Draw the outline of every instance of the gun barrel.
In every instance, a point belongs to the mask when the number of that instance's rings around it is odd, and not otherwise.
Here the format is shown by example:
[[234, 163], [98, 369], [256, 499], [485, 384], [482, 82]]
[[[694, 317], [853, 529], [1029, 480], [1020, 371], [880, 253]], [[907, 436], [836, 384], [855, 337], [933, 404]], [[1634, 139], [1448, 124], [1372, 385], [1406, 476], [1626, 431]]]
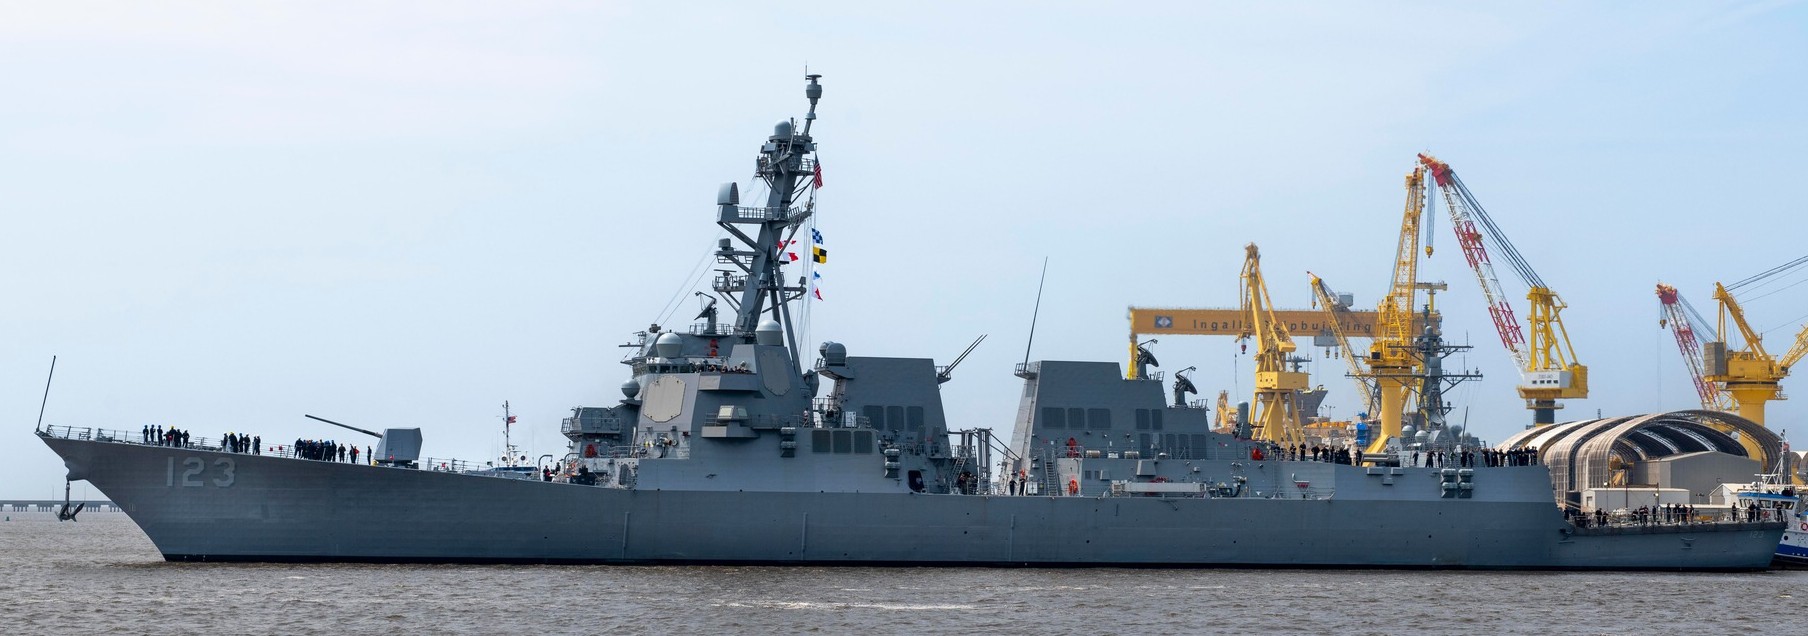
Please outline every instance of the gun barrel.
[[304, 414], [305, 417], [344, 428], [369, 435], [382, 440], [382, 435], [378, 433], [363, 429], [344, 424], [309, 414]]

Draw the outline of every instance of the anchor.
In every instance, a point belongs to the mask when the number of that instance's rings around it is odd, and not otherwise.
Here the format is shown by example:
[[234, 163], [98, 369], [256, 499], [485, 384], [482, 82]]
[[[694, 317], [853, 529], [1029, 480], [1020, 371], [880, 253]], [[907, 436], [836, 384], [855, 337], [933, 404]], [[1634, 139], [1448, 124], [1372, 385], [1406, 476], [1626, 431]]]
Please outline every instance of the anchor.
[[65, 503], [57, 510], [57, 517], [59, 521], [77, 521], [76, 517], [85, 507], [85, 502], [71, 506], [70, 499], [70, 490], [71, 482], [66, 479], [65, 486]]

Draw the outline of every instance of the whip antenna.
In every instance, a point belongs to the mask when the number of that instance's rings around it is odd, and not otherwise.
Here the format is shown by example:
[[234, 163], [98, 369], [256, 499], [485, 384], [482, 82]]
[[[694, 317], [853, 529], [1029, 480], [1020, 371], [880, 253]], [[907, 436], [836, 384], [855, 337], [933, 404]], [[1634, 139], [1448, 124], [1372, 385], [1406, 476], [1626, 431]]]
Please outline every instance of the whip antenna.
[[34, 431], [41, 430], [43, 416], [47, 405], [47, 401], [52, 379], [54, 378], [54, 370], [56, 363], [56, 356], [53, 355], [53, 358], [46, 384], [46, 388], [41, 402], [40, 413]]
[[1038, 291], [1034, 309], [1032, 315], [1032, 323], [1029, 331], [1029, 335], [1024, 358], [1024, 365], [1028, 363], [1030, 356], [1031, 347], [1033, 343], [1036, 325], [1039, 315], [1039, 308], [1046, 276], [1048, 258], [1046, 255], [1038, 285]]

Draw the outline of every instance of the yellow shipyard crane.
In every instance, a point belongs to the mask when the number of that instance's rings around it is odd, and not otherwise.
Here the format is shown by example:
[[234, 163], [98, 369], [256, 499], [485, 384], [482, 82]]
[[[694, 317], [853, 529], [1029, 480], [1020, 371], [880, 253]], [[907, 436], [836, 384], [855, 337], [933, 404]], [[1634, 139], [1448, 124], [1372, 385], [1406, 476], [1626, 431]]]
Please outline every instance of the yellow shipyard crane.
[[[1398, 238], [1392, 278], [1388, 293], [1382, 298], [1377, 311], [1376, 330], [1366, 362], [1377, 386], [1378, 406], [1370, 413], [1379, 419], [1381, 429], [1368, 444], [1367, 453], [1384, 452], [1389, 441], [1400, 436], [1406, 400], [1416, 380], [1414, 373], [1415, 360], [1411, 348], [1416, 333], [1414, 326], [1421, 225], [1426, 201], [1425, 168], [1417, 167], [1405, 177], [1406, 200]], [[1427, 244], [1425, 254], [1430, 257], [1432, 250]]]
[[[1523, 377], [1517, 391], [1534, 413], [1534, 426], [1555, 423], [1555, 410], [1563, 407], [1556, 400], [1587, 398], [1587, 367], [1578, 362], [1559, 314], [1567, 305], [1545, 283], [1492, 220], [1448, 164], [1426, 154], [1419, 154], [1419, 161], [1431, 174], [1447, 205], [1460, 246], [1485, 295], [1490, 313], [1502, 342], [1514, 359]], [[1505, 296], [1484, 243], [1484, 232], [1487, 242], [1493, 242], [1527, 287], [1529, 342]]]
[[[1789, 368], [1808, 354], [1808, 325], [1800, 331], [1790, 349], [1781, 358], [1773, 357], [1763, 347], [1762, 334], [1751, 327], [1741, 306], [1729, 290], [1743, 288], [1808, 262], [1808, 256], [1728, 286], [1717, 283], [1713, 297], [1719, 302], [1718, 331], [1720, 338], [1705, 345], [1703, 353], [1706, 381], [1723, 383], [1726, 392], [1732, 394], [1739, 416], [1764, 425], [1766, 401], [1785, 399], [1779, 382], [1789, 374]], [[1744, 342], [1743, 349], [1732, 349], [1725, 339], [1729, 316]]]
[[1246, 259], [1242, 272], [1242, 309], [1247, 318], [1247, 329], [1239, 339], [1253, 338], [1256, 342], [1255, 406], [1251, 424], [1254, 438], [1285, 445], [1302, 444], [1305, 440], [1297, 396], [1299, 391], [1308, 388], [1308, 373], [1287, 370], [1287, 358], [1296, 349], [1285, 323], [1275, 317], [1259, 264], [1259, 249], [1253, 242], [1246, 246]]
[[1222, 433], [1230, 433], [1235, 431], [1237, 414], [1235, 409], [1231, 407], [1229, 400], [1229, 392], [1221, 389], [1216, 402], [1216, 422], [1217, 426], [1214, 431]]
[[1353, 379], [1365, 413], [1372, 417], [1379, 412], [1380, 405], [1374, 381], [1360, 360], [1341, 325], [1344, 321], [1340, 315], [1349, 311], [1348, 305], [1340, 301], [1338, 295], [1319, 277], [1308, 271], [1314, 295], [1314, 302], [1325, 316], [1328, 329], [1349, 369], [1349, 376]]

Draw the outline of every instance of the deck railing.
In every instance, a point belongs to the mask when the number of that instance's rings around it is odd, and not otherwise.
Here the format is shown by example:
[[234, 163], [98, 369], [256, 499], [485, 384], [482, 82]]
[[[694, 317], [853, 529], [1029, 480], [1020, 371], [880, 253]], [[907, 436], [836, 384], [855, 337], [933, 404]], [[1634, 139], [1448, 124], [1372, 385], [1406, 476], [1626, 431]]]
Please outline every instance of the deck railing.
[[[41, 434], [56, 438], [116, 443], [145, 446], [171, 446], [158, 441], [145, 442], [142, 431], [125, 431], [100, 428], [65, 426], [49, 426], [41, 429]], [[321, 461], [380, 467], [398, 467], [373, 461], [368, 454], [360, 451], [357, 462], [330, 460], [314, 460], [303, 457], [292, 444], [266, 444], [257, 452], [242, 452], [233, 454], [262, 456], [309, 461]], [[416, 462], [420, 469], [447, 472], [460, 472], [481, 470], [490, 467], [485, 463], [449, 458], [425, 458]], [[217, 441], [191, 435], [187, 443], [173, 447], [204, 451], [227, 452]]]

